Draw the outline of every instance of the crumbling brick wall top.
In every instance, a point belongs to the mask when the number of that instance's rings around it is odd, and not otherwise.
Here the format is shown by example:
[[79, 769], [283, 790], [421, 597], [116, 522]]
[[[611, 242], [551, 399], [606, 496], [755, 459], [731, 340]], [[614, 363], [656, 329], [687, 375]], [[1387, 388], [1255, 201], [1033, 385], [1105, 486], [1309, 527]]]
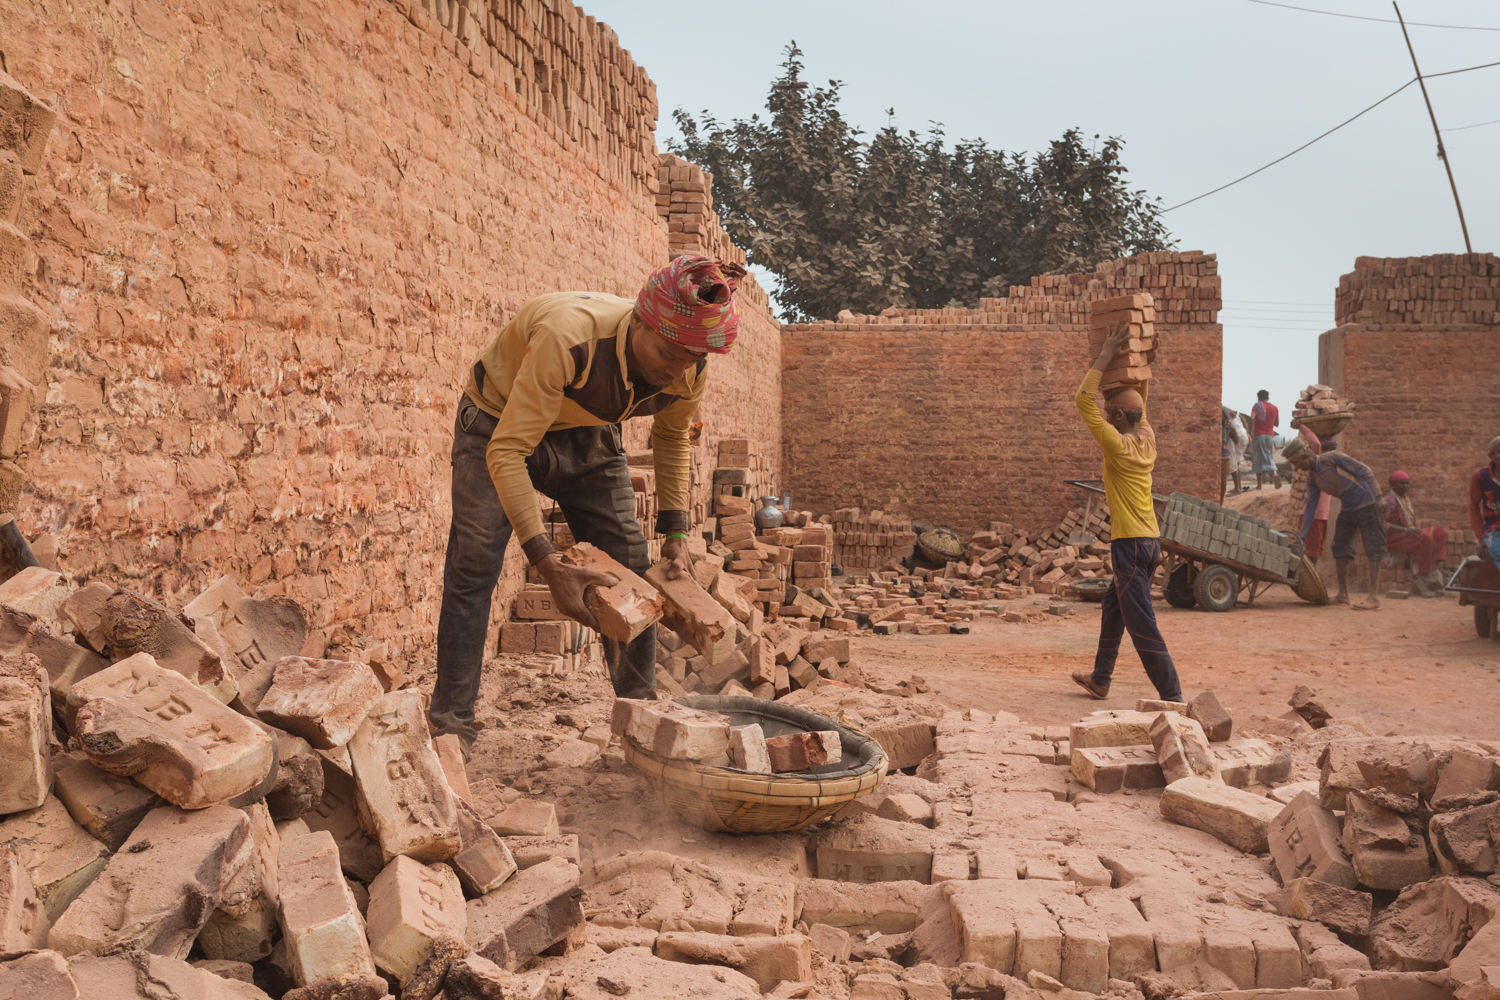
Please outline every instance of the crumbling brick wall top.
[[1500, 324], [1500, 260], [1490, 253], [1473, 253], [1401, 258], [1357, 257], [1354, 271], [1340, 277], [1335, 303], [1335, 326], [1351, 325], [1468, 326], [1492, 327]]
[[784, 326], [784, 332], [881, 327], [958, 329], [978, 326], [1009, 329], [1041, 325], [1087, 329], [1091, 302], [1144, 290], [1152, 295], [1158, 324], [1215, 323], [1222, 303], [1216, 255], [1195, 251], [1145, 253], [1104, 263], [1091, 273], [1034, 276], [1029, 285], [1011, 286], [1008, 298], [980, 298], [978, 306], [931, 309], [888, 308], [875, 316], [844, 311], [836, 320]]

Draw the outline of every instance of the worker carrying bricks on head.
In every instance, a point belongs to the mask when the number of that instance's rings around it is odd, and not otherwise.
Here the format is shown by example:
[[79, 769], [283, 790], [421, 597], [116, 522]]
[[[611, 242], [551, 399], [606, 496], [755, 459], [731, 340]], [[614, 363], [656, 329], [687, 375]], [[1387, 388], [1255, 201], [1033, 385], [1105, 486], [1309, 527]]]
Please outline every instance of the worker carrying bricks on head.
[[1151, 601], [1150, 580], [1161, 558], [1158, 526], [1153, 505], [1152, 476], [1157, 451], [1154, 432], [1146, 418], [1147, 385], [1143, 381], [1139, 389], [1123, 388], [1112, 392], [1101, 415], [1095, 399], [1104, 372], [1115, 359], [1124, 343], [1124, 334], [1110, 333], [1101, 351], [1074, 398], [1076, 406], [1103, 453], [1103, 479], [1111, 516], [1111, 557], [1114, 577], [1103, 598], [1101, 630], [1093, 672], [1074, 672], [1071, 677], [1095, 699], [1106, 699], [1123, 633], [1128, 630], [1148, 676], [1163, 701], [1182, 701], [1182, 693], [1176, 669], [1159, 629]]
[[[559, 609], [584, 625], [597, 626], [584, 601], [587, 587], [617, 583], [612, 576], [562, 562], [546, 533], [534, 490], [557, 501], [576, 540], [589, 542], [638, 573], [650, 568], [647, 542], [635, 515], [635, 499], [621, 437], [621, 420], [650, 415], [659, 512], [655, 529], [666, 536], [662, 548], [671, 579], [689, 571], [690, 425], [707, 383], [708, 354], [729, 352], [736, 338], [740, 319], [733, 295], [744, 268], [686, 254], [650, 275], [635, 301], [599, 292], [558, 292], [529, 300], [474, 362], [458, 406], [452, 453], [452, 513], [437, 639], [437, 679], [429, 715], [434, 735], [456, 733], [468, 747], [476, 736], [473, 723], [492, 596], [513, 531], [527, 560], [544, 576]], [[602, 638], [611, 681], [619, 698], [654, 698], [656, 646], [654, 625], [627, 644]]]
[[1335, 522], [1331, 551], [1336, 563], [1338, 590], [1333, 603], [1349, 604], [1347, 574], [1355, 555], [1354, 540], [1356, 534], [1360, 536], [1370, 565], [1368, 577], [1369, 589], [1367, 600], [1351, 605], [1355, 610], [1372, 610], [1379, 607], [1378, 592], [1381, 562], [1386, 554], [1386, 532], [1380, 496], [1373, 473], [1365, 464], [1341, 452], [1327, 451], [1315, 456], [1304, 440], [1298, 436], [1285, 445], [1281, 453], [1296, 469], [1308, 473], [1306, 504], [1299, 535], [1304, 541], [1308, 538], [1322, 494], [1330, 494], [1340, 499], [1341, 509]]
[[1384, 514], [1387, 549], [1394, 554], [1415, 554], [1418, 574], [1416, 591], [1424, 596], [1439, 596], [1443, 591], [1442, 572], [1434, 567], [1446, 560], [1446, 529], [1440, 526], [1424, 529], [1420, 527], [1409, 493], [1412, 485], [1411, 478], [1406, 472], [1398, 470], [1391, 473], [1388, 478], [1391, 489], [1384, 497]]

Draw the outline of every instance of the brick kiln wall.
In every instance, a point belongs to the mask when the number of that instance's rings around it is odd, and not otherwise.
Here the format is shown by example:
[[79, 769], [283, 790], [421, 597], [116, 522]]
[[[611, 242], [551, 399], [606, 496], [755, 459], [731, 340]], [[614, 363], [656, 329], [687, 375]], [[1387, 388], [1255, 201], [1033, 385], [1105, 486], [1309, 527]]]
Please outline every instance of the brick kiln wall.
[[1112, 261], [1090, 274], [1037, 277], [1005, 299], [983, 299], [979, 309], [887, 310], [878, 317], [843, 314], [837, 322], [783, 326], [783, 469], [798, 506], [823, 511], [849, 505], [893, 511], [965, 531], [979, 530], [999, 516], [1027, 530], [1051, 528], [1081, 497], [1061, 479], [1099, 477], [1100, 457], [1071, 402], [1091, 358], [1088, 348], [1088, 302], [1143, 289], [1155, 296], [1160, 351], [1154, 363], [1150, 413], [1160, 441], [1157, 492], [1179, 491], [1217, 497], [1222, 329], [1215, 321], [1220, 302], [1215, 259], [1200, 253], [1162, 253]]
[[[22, 0], [0, 0], [8, 70], [60, 113], [21, 221], [37, 257], [26, 291], [53, 323], [27, 486], [17, 516], [28, 536], [50, 530], [62, 540], [62, 569], [181, 602], [220, 574], [308, 605], [317, 648], [339, 627], [419, 655], [430, 650], [439, 604], [448, 512], [448, 456], [456, 398], [472, 355], [532, 295], [580, 287], [628, 295], [669, 255], [665, 229], [656, 212], [655, 88], [609, 30], [564, 0], [494, 3], [481, 20], [456, 4], [367, 1], [338, 5], [225, 3], [91, 2], [65, 9]], [[752, 349], [720, 368], [706, 408], [726, 437], [780, 425], [766, 416], [780, 382], [773, 322], [752, 318]], [[501, 598], [513, 593], [522, 573], [514, 550]]]
[[1413, 497], [1420, 515], [1446, 527], [1451, 532], [1468, 530], [1468, 479], [1474, 469], [1485, 463], [1487, 445], [1500, 431], [1500, 381], [1495, 360], [1497, 326], [1474, 325], [1441, 327], [1354, 324], [1323, 333], [1320, 342], [1320, 380], [1357, 404], [1357, 417], [1339, 437], [1341, 449], [1370, 466], [1383, 490], [1390, 472], [1400, 468], [1414, 477]]
[[1500, 330], [1500, 256], [1481, 253], [1401, 258], [1357, 257], [1354, 270], [1340, 278], [1336, 300], [1336, 328], [1320, 336], [1320, 380], [1357, 405], [1355, 420], [1340, 437], [1341, 448], [1370, 466], [1383, 487], [1389, 473], [1398, 467], [1413, 475], [1419, 514], [1454, 531], [1468, 531], [1467, 478], [1485, 459], [1487, 443], [1500, 432], [1500, 424], [1486, 416], [1500, 411], [1500, 382], [1495, 361], [1495, 336]]

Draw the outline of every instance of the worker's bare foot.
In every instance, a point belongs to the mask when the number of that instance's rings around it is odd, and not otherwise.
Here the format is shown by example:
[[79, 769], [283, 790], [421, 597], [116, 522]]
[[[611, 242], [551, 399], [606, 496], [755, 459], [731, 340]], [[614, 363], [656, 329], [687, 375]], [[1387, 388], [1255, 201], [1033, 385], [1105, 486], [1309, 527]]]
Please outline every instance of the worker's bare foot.
[[1379, 607], [1379, 601], [1373, 598], [1368, 598], [1351, 606], [1353, 610], [1366, 611], [1377, 610]]
[[1349, 603], [1348, 596], [1343, 593], [1340, 593], [1331, 598], [1331, 603], [1336, 604], [1348, 605]]
[[1089, 673], [1075, 672], [1070, 677], [1077, 683], [1093, 698], [1097, 700], [1105, 700], [1108, 696], [1109, 687], [1096, 684]]

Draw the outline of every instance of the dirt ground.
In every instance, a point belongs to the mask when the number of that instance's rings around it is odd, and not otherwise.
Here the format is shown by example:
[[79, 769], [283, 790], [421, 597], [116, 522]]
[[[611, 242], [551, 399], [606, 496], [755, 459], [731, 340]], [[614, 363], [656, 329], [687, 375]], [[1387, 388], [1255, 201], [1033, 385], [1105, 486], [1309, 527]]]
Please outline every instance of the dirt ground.
[[[1256, 605], [1218, 614], [1176, 609], [1158, 600], [1157, 615], [1188, 696], [1211, 687], [1234, 713], [1280, 715], [1296, 685], [1307, 684], [1345, 714], [1361, 716], [1377, 733], [1452, 735], [1478, 739], [1500, 738], [1500, 645], [1477, 638], [1471, 611], [1451, 598], [1384, 600], [1378, 612], [1306, 604], [1282, 586], [1256, 598]], [[893, 681], [915, 673], [926, 677], [941, 700], [958, 708], [1011, 711], [1031, 724], [1064, 725], [1099, 707], [1131, 708], [1138, 697], [1157, 697], [1128, 641], [1120, 654], [1109, 701], [1091, 701], [1068, 678], [1071, 671], [1091, 668], [1099, 624], [1098, 604], [1067, 602], [1067, 615], [1014, 624], [987, 618], [974, 623], [970, 636], [854, 635], [855, 656], [867, 673], [873, 668]], [[1052, 598], [1034, 597], [1005, 604], [1018, 610], [1046, 608]]]

